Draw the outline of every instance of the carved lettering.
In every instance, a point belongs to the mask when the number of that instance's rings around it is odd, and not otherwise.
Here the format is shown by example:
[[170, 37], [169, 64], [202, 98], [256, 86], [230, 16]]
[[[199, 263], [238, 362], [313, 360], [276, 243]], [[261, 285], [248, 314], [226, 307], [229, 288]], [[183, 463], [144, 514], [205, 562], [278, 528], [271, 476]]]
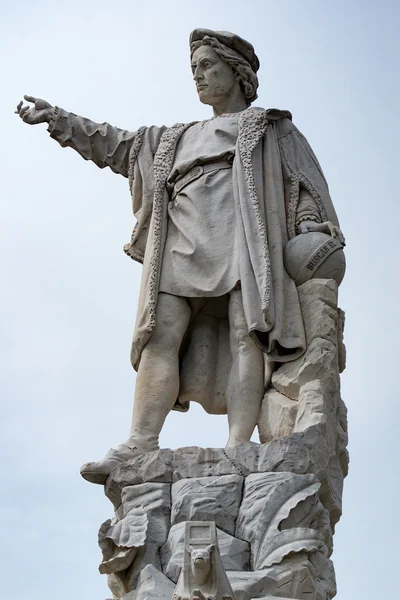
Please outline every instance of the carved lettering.
[[310, 261], [306, 266], [309, 270], [313, 271], [319, 264], [324, 257], [329, 253], [331, 249], [335, 248], [337, 244], [334, 240], [330, 240], [315, 253], [313, 257]]

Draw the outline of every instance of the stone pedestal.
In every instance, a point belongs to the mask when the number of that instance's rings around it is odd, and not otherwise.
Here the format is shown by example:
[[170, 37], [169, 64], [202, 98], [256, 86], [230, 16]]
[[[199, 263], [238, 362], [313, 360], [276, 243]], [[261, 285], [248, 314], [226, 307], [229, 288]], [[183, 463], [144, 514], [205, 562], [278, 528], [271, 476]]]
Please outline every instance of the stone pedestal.
[[99, 571], [108, 574], [110, 588], [115, 598], [127, 600], [169, 600], [180, 597], [177, 588], [185, 561], [185, 524], [189, 522], [214, 522], [216, 529], [216, 544], [229, 585], [236, 600], [283, 598], [301, 600], [328, 600], [336, 594], [333, 564], [330, 560], [334, 527], [341, 514], [342, 487], [348, 464], [346, 410], [340, 395], [339, 371], [344, 368], [344, 348], [342, 343], [343, 313], [337, 309], [337, 286], [332, 280], [313, 280], [300, 287], [299, 292], [307, 336], [308, 349], [303, 357], [274, 369], [263, 402], [259, 425], [261, 444], [249, 443], [230, 449], [218, 449], [191, 447], [174, 450], [165, 449], [139, 455], [116, 468], [107, 479], [105, 493], [114, 505], [115, 517], [100, 527], [99, 543], [104, 555]]

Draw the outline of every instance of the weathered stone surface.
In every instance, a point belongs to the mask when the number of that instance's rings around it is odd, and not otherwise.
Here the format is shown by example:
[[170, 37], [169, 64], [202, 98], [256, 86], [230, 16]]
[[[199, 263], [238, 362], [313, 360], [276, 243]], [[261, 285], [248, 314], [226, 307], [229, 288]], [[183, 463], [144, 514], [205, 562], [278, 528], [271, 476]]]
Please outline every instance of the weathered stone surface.
[[261, 445], [253, 442], [246, 442], [248, 443], [240, 444], [235, 446], [227, 447], [223, 450], [225, 454], [236, 468], [239, 470], [241, 475], [246, 476], [257, 470], [258, 458]]
[[[336, 453], [339, 457], [343, 452], [347, 452], [346, 448], [348, 443], [348, 434], [347, 413], [347, 409], [345, 404], [340, 397], [338, 404], [337, 411], [336, 417], [337, 415], [336, 433], [337, 431], [336, 446]], [[344, 475], [347, 475], [347, 470], [345, 469]]]
[[324, 476], [327, 470], [329, 461], [329, 451], [327, 441], [327, 434], [325, 425], [320, 425], [310, 428], [303, 432], [294, 433], [289, 437], [276, 440], [261, 446], [259, 456], [258, 472], [270, 472], [274, 471], [279, 472], [283, 471], [301, 474], [310, 472], [319, 475]]
[[[110, 533], [118, 534], [117, 541], [122, 540], [133, 544], [133, 548], [123, 546], [116, 549], [110, 559], [106, 553], [107, 562], [103, 560], [102, 567], [103, 572], [109, 573], [109, 585], [115, 596], [119, 597], [135, 588], [139, 575], [146, 565], [154, 565], [161, 571], [161, 564], [159, 550], [166, 540], [170, 526], [171, 496], [171, 485], [166, 483], [157, 483], [149, 482], [125, 487], [122, 491], [122, 507], [124, 516], [121, 520], [114, 523]], [[144, 514], [145, 520], [141, 519]]]
[[[128, 570], [122, 573], [121, 574], [126, 592], [132, 591], [132, 590], [137, 588], [138, 579], [144, 568], [149, 565], [154, 567], [161, 572], [160, 548], [159, 544], [156, 544], [149, 541], [144, 548], [140, 548], [135, 559]], [[118, 573], [113, 575], [119, 575]]]
[[147, 565], [141, 572], [137, 584], [137, 589], [123, 596], [122, 600], [171, 600], [174, 590], [174, 584], [164, 575], [152, 565]]
[[197, 478], [207, 476], [219, 476], [231, 474], [241, 475], [241, 469], [233, 463], [223, 449], [206, 448], [204, 449], [197, 447], [185, 447], [174, 452], [173, 473], [173, 483], [185, 478]]
[[332, 598], [337, 594], [335, 573], [333, 563], [323, 552], [319, 551], [317, 552], [309, 553], [308, 558], [311, 565], [311, 572], [313, 573], [317, 591], [317, 598], [323, 600]]
[[322, 535], [329, 554], [332, 552], [332, 528], [330, 522], [330, 515], [328, 510], [321, 502], [318, 494], [313, 494], [298, 503], [290, 512], [288, 516], [281, 522], [279, 527], [281, 531], [298, 527], [305, 528], [303, 527], [314, 529], [320, 532]]
[[116, 509], [120, 506], [122, 489], [126, 486], [149, 482], [160, 482], [168, 483], [185, 478], [232, 474], [247, 475], [256, 470], [260, 445], [252, 442], [248, 442], [235, 447], [223, 449], [188, 447], [175, 450], [163, 449], [141, 454], [115, 468], [108, 478], [105, 487], [106, 496], [112, 501]]
[[311, 344], [314, 339], [321, 338], [331, 342], [336, 345], [337, 343], [337, 332], [338, 312], [337, 308], [338, 288], [337, 283], [332, 279], [312, 279], [298, 287], [298, 291], [306, 335], [307, 345]]
[[236, 536], [251, 543], [252, 569], [256, 570], [268, 567], [281, 562], [289, 553], [317, 549], [324, 545], [324, 539], [320, 532], [309, 527], [297, 527], [281, 531], [280, 526], [283, 521], [288, 518], [291, 511], [302, 501], [318, 492], [320, 484], [314, 475], [296, 475], [292, 473], [267, 473], [250, 475], [246, 478], [245, 487], [236, 527]]
[[344, 343], [344, 335], [345, 317], [345, 313], [342, 309], [338, 308], [338, 345], [337, 343], [338, 351], [338, 359], [339, 373], [341, 373], [345, 370], [346, 366], [346, 347]]
[[340, 460], [340, 458], [336, 456], [332, 456], [329, 461], [327, 475], [322, 481], [320, 493], [320, 498], [324, 505], [329, 511], [332, 527], [339, 521], [342, 513], [342, 497], [344, 476]]
[[228, 572], [228, 577], [237, 600], [247, 600], [250, 598], [262, 598], [270, 596], [273, 598], [287, 598], [299, 600], [326, 600], [330, 596], [322, 596], [319, 591], [321, 588], [314, 575], [315, 572], [312, 564], [305, 553], [300, 553], [286, 559], [280, 564], [273, 567], [247, 573], [241, 572]]
[[319, 378], [309, 382], [302, 386], [298, 405], [298, 409], [296, 421], [294, 425], [294, 431], [303, 431], [314, 425], [323, 424], [327, 423], [327, 414], [325, 409], [326, 393], [326, 388]]
[[113, 503], [116, 508], [121, 504], [121, 492], [124, 487], [147, 482], [164, 483], [170, 483], [172, 479], [173, 461], [174, 451], [166, 449], [135, 455], [131, 460], [123, 463], [114, 469], [108, 478], [105, 487], [105, 494]]
[[272, 386], [279, 392], [293, 400], [299, 400], [300, 387], [314, 380], [318, 380], [330, 386], [336, 379], [338, 373], [336, 348], [333, 343], [320, 338], [317, 338], [312, 341], [305, 354], [300, 358], [295, 361], [282, 364], [274, 373], [272, 377]]
[[152, 542], [161, 546], [166, 541], [170, 525], [171, 495], [171, 485], [164, 483], [151, 483], [147, 483], [124, 487], [122, 494], [122, 502], [125, 512], [128, 513], [134, 509], [139, 507], [143, 507], [147, 514], [149, 523], [147, 536]]
[[144, 546], [147, 538], [148, 522], [147, 514], [143, 507], [139, 506], [138, 508], [133, 508], [120, 520], [106, 521], [100, 528], [98, 538], [98, 542], [103, 554], [103, 560], [99, 567], [100, 574], [108, 574], [122, 571], [128, 568], [136, 556], [138, 549]]
[[[276, 596], [266, 595], [268, 596], [263, 596], [257, 600], [276, 600], [277, 596]], [[292, 599], [284, 598], [281, 596], [279, 596], [279, 600], [290, 600]], [[252, 600], [256, 600], [257, 599], [252, 598], [254, 599], [250, 599]]]
[[337, 428], [337, 419], [338, 403], [340, 398], [337, 362], [337, 354], [331, 348], [319, 347], [317, 351], [319, 356], [318, 359], [319, 363], [317, 376], [302, 384], [299, 395], [298, 410], [294, 431], [303, 431], [312, 426], [321, 423], [328, 423], [329, 439], [333, 450], [336, 444]]
[[276, 439], [289, 436], [293, 431], [296, 419], [298, 403], [283, 395], [273, 388], [269, 388], [264, 396], [262, 403], [258, 426], [261, 444]]
[[[172, 526], [166, 543], [161, 549], [161, 562], [164, 574], [174, 581], [177, 582], [183, 563], [184, 537], [185, 521]], [[232, 570], [245, 571], [249, 569], [250, 548], [248, 543], [238, 539], [218, 529], [217, 530], [218, 544], [223, 566], [225, 570]]]
[[203, 520], [214, 520], [218, 528], [233, 535], [235, 530], [235, 526], [242, 494], [243, 477], [236, 475], [226, 475], [218, 477], [205, 477], [194, 479], [184, 479], [172, 484], [172, 500], [171, 525], [184, 521]]

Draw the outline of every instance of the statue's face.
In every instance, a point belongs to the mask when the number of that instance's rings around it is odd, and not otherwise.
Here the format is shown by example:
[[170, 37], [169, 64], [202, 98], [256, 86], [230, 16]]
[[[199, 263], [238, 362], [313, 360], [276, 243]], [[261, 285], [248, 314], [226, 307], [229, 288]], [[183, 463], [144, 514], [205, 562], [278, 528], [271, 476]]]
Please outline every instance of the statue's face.
[[211, 46], [204, 45], [198, 48], [193, 54], [191, 63], [193, 75], [200, 101], [205, 104], [216, 106], [221, 104], [225, 99], [232, 95], [234, 90], [239, 84], [232, 68], [224, 61], [220, 57]]

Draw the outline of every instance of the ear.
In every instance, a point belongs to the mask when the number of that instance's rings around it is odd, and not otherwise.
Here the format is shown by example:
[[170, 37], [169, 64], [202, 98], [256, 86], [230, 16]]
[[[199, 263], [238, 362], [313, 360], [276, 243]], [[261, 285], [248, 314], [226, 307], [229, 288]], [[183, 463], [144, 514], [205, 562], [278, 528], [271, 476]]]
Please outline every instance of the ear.
[[205, 550], [206, 550], [209, 555], [211, 555], [212, 551], [214, 550], [215, 546], [214, 544], [209, 544], [211, 545], [207, 546]]
[[193, 549], [189, 544], [186, 544], [186, 549], [189, 554], [191, 554]]

